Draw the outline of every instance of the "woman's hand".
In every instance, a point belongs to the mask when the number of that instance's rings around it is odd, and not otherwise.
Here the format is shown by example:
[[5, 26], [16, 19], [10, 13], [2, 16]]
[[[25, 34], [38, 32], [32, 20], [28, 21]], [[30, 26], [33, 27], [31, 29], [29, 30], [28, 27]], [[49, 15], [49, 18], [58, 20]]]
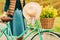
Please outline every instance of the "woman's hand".
[[0, 19], [8, 17], [7, 16], [6, 12], [5, 11], [0, 18]]
[[7, 16], [7, 12], [4, 12], [2, 16], [1, 15], [0, 20], [4, 21], [5, 22], [12, 20], [12, 18], [10, 18]]

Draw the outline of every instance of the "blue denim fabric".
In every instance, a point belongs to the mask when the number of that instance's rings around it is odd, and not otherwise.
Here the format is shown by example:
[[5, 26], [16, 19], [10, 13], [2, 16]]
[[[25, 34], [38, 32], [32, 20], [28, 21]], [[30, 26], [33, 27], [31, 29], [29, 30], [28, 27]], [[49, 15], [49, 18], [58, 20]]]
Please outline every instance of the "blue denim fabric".
[[[21, 10], [16, 9], [14, 13], [13, 19], [14, 20], [10, 21], [10, 25], [11, 31], [13, 35], [14, 36], [18, 36], [23, 32], [24, 32], [25, 29], [26, 31], [26, 26], [24, 18]], [[11, 16], [11, 18], [12, 18], [12, 17]]]
[[13, 35], [15, 36], [19, 36], [23, 31], [24, 33], [25, 28], [26, 30], [25, 23], [23, 17], [22, 11], [17, 9], [14, 13], [13, 20]]

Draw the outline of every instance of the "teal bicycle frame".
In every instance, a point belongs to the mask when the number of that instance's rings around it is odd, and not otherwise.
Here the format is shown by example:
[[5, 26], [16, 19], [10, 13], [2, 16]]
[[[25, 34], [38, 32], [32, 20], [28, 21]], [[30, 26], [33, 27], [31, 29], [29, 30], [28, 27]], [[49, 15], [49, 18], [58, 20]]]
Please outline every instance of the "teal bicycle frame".
[[[11, 37], [11, 40], [16, 40], [14, 39], [19, 38], [25, 34], [26, 34], [27, 31], [31, 28], [32, 28], [32, 27], [31, 23], [30, 25], [21, 35], [17, 36], [13, 36], [10, 28], [10, 24], [9, 26], [10, 23], [8, 21], [7, 26], [7, 27], [2, 29], [2, 31], [5, 35], [7, 39], [8, 40], [10, 40]], [[41, 32], [41, 28], [40, 30], [37, 19], [35, 22], [36, 26], [29, 34], [25, 36], [26, 37], [22, 39], [25, 40], [27, 40], [25, 39], [31, 35], [31, 34], [37, 30], [37, 31], [39, 34], [40, 40], [43, 40], [42, 36], [40, 32]], [[8, 29], [8, 34], [6, 32]], [[8, 35], [9, 33], [11, 36]], [[1, 36], [3, 35], [1, 34], [0, 34]], [[1, 29], [1, 25], [0, 27]]]
[[[9, 33], [10, 34], [12, 39], [13, 39], [12, 34], [10, 29], [9, 22], [5, 25], [7, 25], [5, 28], [0, 25], [0, 31], [1, 29], [0, 33], [0, 37], [4, 34], [6, 36], [7, 40], [10, 40], [9, 35], [8, 35]], [[8, 33], [8, 34], [7, 34], [6, 30], [7, 31], [8, 29]]]

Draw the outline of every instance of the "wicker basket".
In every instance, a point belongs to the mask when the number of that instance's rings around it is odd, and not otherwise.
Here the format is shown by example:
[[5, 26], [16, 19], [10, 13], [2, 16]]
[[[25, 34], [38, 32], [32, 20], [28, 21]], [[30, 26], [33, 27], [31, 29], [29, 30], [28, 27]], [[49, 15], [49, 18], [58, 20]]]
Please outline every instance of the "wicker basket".
[[56, 18], [40, 18], [41, 25], [43, 29], [49, 29], [53, 28], [54, 23], [54, 19]]

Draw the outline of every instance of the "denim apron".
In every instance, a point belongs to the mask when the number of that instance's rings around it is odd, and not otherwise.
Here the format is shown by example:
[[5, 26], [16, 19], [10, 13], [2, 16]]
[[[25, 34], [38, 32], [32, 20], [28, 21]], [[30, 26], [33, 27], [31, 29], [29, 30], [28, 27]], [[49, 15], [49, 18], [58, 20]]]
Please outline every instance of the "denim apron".
[[18, 36], [23, 32], [24, 32], [25, 29], [26, 31], [26, 26], [24, 18], [21, 10], [16, 9], [14, 13], [13, 19], [14, 20], [10, 21], [10, 26], [13, 36]]

